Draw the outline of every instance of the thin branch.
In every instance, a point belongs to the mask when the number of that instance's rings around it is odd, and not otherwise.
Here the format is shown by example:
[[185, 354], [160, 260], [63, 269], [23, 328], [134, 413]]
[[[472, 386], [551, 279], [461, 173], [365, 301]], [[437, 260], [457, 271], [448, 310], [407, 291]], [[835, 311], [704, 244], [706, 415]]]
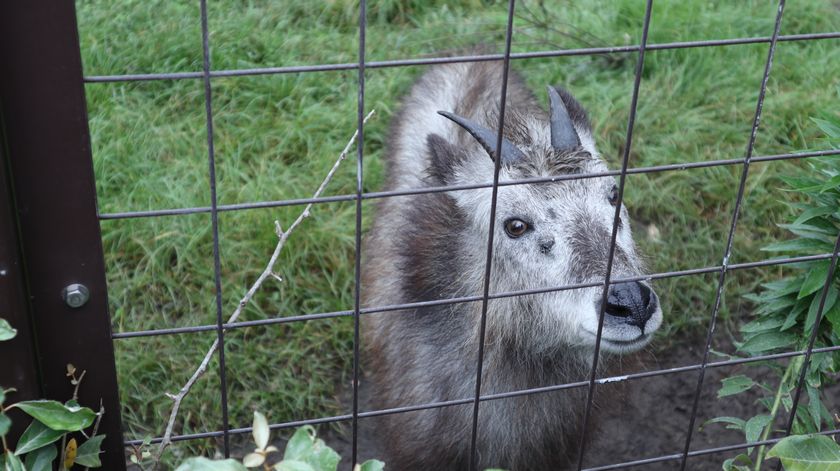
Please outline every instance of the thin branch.
[[[278, 259], [281, 250], [291, 234], [310, 213], [313, 203], [309, 203], [288, 228], [287, 230], [283, 231], [279, 221], [275, 221], [275, 231], [279, 240], [264, 270], [242, 298], [226, 323], [231, 324], [237, 321], [243, 309], [252, 299], [256, 292], [268, 277], [280, 278], [274, 273], [274, 266]], [[171, 444], [171, 439], [175, 422], [181, 403], [196, 382], [206, 371], [208, 365], [218, 347], [218, 339], [216, 339], [193, 374], [176, 395], [166, 393], [174, 402], [163, 438], [159, 445], [154, 461], [154, 465], [156, 469], [167, 446]], [[318, 198], [332, 179], [342, 161], [346, 159], [348, 153], [354, 144], [359, 132], [357, 129], [320, 185], [313, 195], [313, 199]], [[373, 109], [363, 120], [363, 126], [375, 112]]]
[[[97, 433], [103, 416], [105, 412], [102, 398], [100, 401], [100, 406], [99, 410], [97, 414], [97, 418], [93, 426], [92, 432], [89, 438], [95, 437]], [[84, 470], [89, 471], [89, 467], [85, 465]]]

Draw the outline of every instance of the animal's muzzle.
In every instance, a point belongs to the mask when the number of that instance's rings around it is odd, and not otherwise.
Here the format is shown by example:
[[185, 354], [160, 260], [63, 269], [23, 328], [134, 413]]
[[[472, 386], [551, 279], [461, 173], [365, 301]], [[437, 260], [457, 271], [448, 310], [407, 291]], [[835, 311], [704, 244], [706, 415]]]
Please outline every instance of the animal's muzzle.
[[610, 286], [605, 312], [607, 316], [611, 316], [617, 321], [638, 327], [644, 334], [646, 323], [658, 308], [659, 302], [656, 294], [647, 286], [639, 282], [627, 282], [615, 284]]

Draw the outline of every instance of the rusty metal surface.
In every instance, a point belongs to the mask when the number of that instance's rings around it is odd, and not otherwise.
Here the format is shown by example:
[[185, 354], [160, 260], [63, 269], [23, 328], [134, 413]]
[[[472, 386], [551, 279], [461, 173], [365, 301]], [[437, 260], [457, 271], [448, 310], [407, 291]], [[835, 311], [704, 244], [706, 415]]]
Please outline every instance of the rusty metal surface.
[[[64, 374], [67, 362], [87, 372], [79, 393], [80, 403], [97, 410], [102, 399], [106, 411], [99, 430], [108, 435], [103, 445], [103, 469], [112, 470], [125, 469], [118, 392], [110, 325], [100, 230], [96, 210], [95, 189], [78, 36], [73, 2], [35, 0], [27, 2], [0, 2], [0, 106], [8, 158], [29, 297], [28, 301], [41, 375], [41, 388], [45, 397], [62, 401], [71, 398], [72, 388]], [[90, 299], [82, 308], [70, 308], [61, 297], [62, 288], [72, 283], [82, 283], [90, 289]]]

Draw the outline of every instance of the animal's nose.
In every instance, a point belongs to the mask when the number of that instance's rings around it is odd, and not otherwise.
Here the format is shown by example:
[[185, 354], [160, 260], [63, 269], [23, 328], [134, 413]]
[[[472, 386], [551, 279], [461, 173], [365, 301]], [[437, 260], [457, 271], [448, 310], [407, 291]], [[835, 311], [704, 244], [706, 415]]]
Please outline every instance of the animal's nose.
[[639, 327], [643, 332], [646, 324], [658, 307], [658, 300], [656, 294], [647, 286], [638, 282], [626, 282], [612, 285], [609, 290], [607, 303], [605, 311], [607, 315], [622, 319], [624, 323]]
[[555, 240], [552, 238], [548, 239], [542, 240], [539, 243], [541, 253], [545, 254], [549, 253], [555, 244]]

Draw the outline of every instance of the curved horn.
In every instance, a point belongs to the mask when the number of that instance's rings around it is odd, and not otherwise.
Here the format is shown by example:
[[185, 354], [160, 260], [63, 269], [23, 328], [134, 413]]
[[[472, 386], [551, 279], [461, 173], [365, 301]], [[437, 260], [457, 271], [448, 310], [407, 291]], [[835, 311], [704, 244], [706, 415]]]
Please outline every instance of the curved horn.
[[565, 105], [557, 90], [553, 86], [548, 86], [548, 90], [550, 105], [550, 118], [551, 144], [555, 149], [562, 150], [570, 150], [580, 146], [580, 141]]
[[[439, 114], [451, 120], [466, 130], [470, 135], [476, 139], [487, 152], [494, 161], [497, 155], [496, 148], [496, 144], [498, 137], [497, 133], [490, 130], [470, 120], [446, 111], [438, 111]], [[502, 163], [508, 164], [525, 159], [524, 153], [503, 136], [502, 141]]]

